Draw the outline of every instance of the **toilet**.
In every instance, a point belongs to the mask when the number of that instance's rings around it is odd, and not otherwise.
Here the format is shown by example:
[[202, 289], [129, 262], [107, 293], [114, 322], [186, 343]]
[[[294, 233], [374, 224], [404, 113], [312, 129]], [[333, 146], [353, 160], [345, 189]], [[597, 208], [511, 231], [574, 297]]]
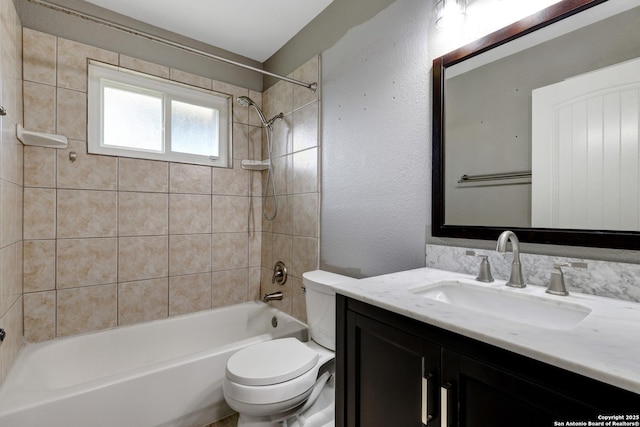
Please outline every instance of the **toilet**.
[[285, 338], [262, 342], [245, 348], [232, 355], [227, 363], [223, 388], [224, 396], [229, 406], [239, 413], [238, 427], [326, 427], [333, 426], [334, 413], [335, 327], [335, 291], [331, 285], [353, 279], [320, 270], [303, 273], [303, 284], [306, 290], [305, 297], [310, 341], [302, 342], [294, 338]]

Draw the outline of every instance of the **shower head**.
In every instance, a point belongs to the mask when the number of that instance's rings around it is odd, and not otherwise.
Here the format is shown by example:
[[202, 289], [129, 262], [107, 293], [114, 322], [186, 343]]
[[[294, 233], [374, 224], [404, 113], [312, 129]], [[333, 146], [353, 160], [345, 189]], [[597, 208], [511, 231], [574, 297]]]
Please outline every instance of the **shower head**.
[[271, 128], [271, 124], [267, 121], [264, 115], [261, 110], [254, 101], [250, 98], [246, 96], [241, 96], [237, 98], [237, 100], [240, 104], [246, 107], [252, 106], [256, 111], [265, 127]]
[[246, 107], [247, 107], [251, 105], [255, 105], [253, 101], [249, 98], [245, 96], [241, 96], [237, 98], [237, 101], [242, 105]]
[[246, 107], [252, 106], [258, 114], [264, 126], [268, 128], [268, 129], [272, 129], [272, 124], [277, 120], [283, 120], [284, 115], [281, 112], [269, 120], [266, 119], [263, 113], [256, 103], [250, 98], [246, 96], [241, 96], [237, 98], [238, 103]]

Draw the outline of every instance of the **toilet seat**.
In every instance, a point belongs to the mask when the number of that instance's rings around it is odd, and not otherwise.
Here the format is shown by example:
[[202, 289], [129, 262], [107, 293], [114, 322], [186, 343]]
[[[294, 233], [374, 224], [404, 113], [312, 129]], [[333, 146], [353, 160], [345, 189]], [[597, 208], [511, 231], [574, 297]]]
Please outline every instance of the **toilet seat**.
[[226, 378], [238, 384], [248, 386], [267, 386], [282, 383], [303, 375], [317, 364], [319, 357], [318, 353], [294, 338], [284, 338], [264, 342], [249, 346], [237, 352], [228, 360], [226, 370]]
[[[234, 354], [227, 363], [226, 377], [223, 384], [225, 398], [234, 402], [255, 405], [270, 405], [283, 403], [287, 401], [292, 403], [306, 399], [317, 378], [320, 367], [328, 361], [335, 357], [333, 353], [326, 350], [319, 350], [317, 345], [303, 343], [294, 338], [284, 338], [256, 344], [245, 348]], [[250, 385], [260, 383], [265, 385]], [[260, 371], [264, 366], [265, 372]]]

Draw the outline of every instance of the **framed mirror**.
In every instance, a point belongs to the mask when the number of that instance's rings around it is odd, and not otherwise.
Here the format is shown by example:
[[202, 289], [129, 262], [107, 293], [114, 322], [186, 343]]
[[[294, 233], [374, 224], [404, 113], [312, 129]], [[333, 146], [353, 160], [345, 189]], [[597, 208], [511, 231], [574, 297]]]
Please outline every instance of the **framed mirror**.
[[433, 99], [432, 232], [433, 236], [494, 240], [504, 229], [511, 229], [525, 242], [612, 248], [640, 249], [640, 24], [640, 6], [636, 0], [563, 0], [552, 6], [433, 61]]

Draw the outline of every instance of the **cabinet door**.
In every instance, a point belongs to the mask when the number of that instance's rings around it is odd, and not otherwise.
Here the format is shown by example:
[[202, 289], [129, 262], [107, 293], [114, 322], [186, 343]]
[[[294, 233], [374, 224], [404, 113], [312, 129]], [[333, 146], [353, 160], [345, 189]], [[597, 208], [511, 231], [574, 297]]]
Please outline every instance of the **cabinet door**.
[[[448, 350], [443, 350], [442, 357], [442, 383], [449, 386], [449, 391], [441, 390], [443, 396], [448, 392], [449, 417], [446, 426], [483, 427], [511, 427], [516, 425], [522, 427], [553, 426], [555, 421], [596, 419], [597, 413], [595, 409], [566, 396], [500, 369]], [[455, 407], [459, 410], [456, 413], [450, 409]]]
[[438, 408], [437, 379], [439, 368], [439, 347], [425, 343], [422, 339], [369, 318], [348, 311], [347, 318], [346, 361], [346, 382], [347, 388], [346, 403], [347, 423], [349, 427], [423, 426], [423, 422], [435, 426], [438, 421], [437, 413]]

